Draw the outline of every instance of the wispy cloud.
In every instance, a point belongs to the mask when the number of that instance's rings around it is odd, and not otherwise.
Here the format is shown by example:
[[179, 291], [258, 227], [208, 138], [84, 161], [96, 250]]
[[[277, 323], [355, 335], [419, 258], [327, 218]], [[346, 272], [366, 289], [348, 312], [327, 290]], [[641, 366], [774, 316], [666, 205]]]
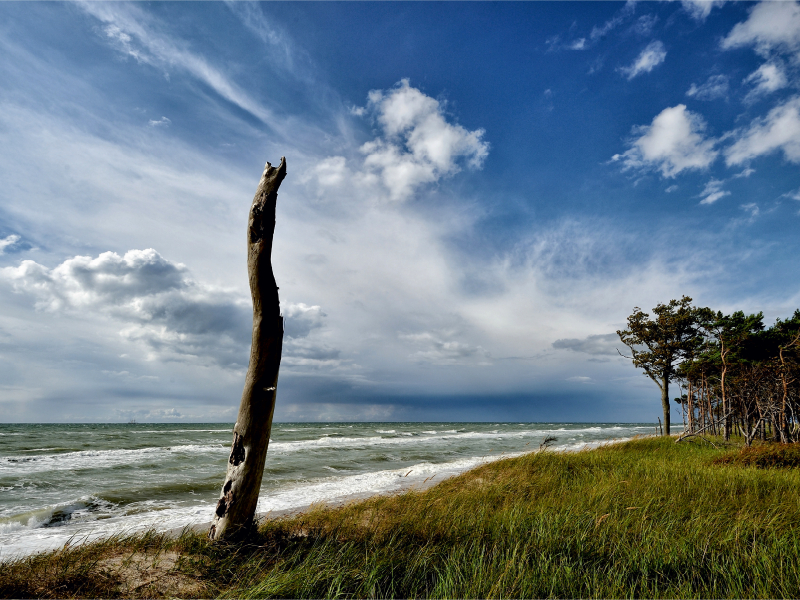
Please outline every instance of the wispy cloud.
[[779, 63], [775, 62], [763, 64], [755, 71], [745, 78], [744, 83], [753, 85], [754, 87], [748, 94], [747, 99], [752, 100], [760, 96], [769, 94], [785, 87], [789, 84], [783, 68]]
[[722, 74], [718, 74], [712, 76], [701, 85], [692, 84], [686, 94], [687, 96], [702, 100], [710, 101], [715, 99], [727, 97], [729, 88], [729, 79], [727, 75]]
[[2, 254], [7, 250], [5, 249], [11, 248], [17, 244], [21, 240], [20, 235], [12, 234], [0, 239], [0, 254]]
[[723, 181], [711, 179], [705, 186], [703, 190], [699, 195], [702, 199], [700, 203], [706, 205], [711, 204], [722, 198], [731, 194], [731, 192], [722, 189]]
[[155, 120], [149, 120], [149, 126], [154, 127], [169, 127], [171, 124], [171, 120], [168, 118], [163, 116], [159, 119]]
[[691, 17], [699, 21], [705, 20], [709, 15], [711, 11], [714, 7], [719, 7], [725, 4], [726, 0], [681, 0], [682, 6]]
[[159, 32], [156, 24], [151, 22], [150, 17], [135, 6], [106, 3], [82, 2], [77, 4], [85, 11], [103, 23], [102, 33], [106, 40], [121, 53], [134, 59], [140, 63], [146, 64], [168, 72], [168, 69], [178, 69], [191, 75], [204, 83], [225, 99], [251, 114], [266, 124], [277, 125], [273, 112], [252, 98], [205, 58], [189, 49], [186, 43]]
[[663, 43], [658, 40], [654, 40], [644, 49], [631, 65], [617, 69], [630, 80], [642, 74], [651, 72], [657, 66], [664, 62], [667, 53]]
[[759, 207], [757, 203], [748, 203], [740, 206], [741, 209], [749, 213], [750, 213], [749, 220], [751, 222], [756, 219], [760, 213]]
[[735, 132], [735, 142], [725, 150], [726, 164], [731, 165], [739, 165], [757, 157], [780, 151], [789, 162], [800, 163], [800, 96], [795, 96], [782, 104], [772, 109], [765, 117], [756, 119], [743, 129]]

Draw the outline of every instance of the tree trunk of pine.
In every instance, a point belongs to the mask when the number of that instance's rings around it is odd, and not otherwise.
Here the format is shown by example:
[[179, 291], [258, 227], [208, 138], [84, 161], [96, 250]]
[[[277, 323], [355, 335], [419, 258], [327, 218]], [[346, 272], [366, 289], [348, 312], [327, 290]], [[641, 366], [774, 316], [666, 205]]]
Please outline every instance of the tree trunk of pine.
[[255, 514], [271, 429], [282, 348], [283, 327], [277, 287], [272, 269], [271, 258], [277, 191], [286, 174], [286, 158], [282, 158], [278, 169], [266, 164], [250, 210], [248, 228], [248, 273], [253, 305], [253, 326], [250, 359], [237, 420], [233, 430], [233, 440], [225, 479], [209, 533], [211, 540], [229, 540], [245, 536], [255, 526]]
[[662, 392], [661, 397], [664, 420], [664, 424], [663, 435], [668, 436], [670, 435], [670, 415], [669, 392], [669, 377], [665, 376], [662, 380], [661, 391]]

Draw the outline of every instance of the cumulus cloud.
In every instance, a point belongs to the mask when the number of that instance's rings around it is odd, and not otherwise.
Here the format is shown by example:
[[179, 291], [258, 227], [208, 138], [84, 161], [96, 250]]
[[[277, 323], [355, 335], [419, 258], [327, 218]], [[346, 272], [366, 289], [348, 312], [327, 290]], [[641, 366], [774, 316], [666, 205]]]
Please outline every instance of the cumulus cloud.
[[462, 159], [470, 168], [480, 168], [488, 153], [489, 145], [482, 139], [485, 132], [481, 129], [470, 131], [459, 125], [448, 122], [442, 103], [410, 86], [409, 79], [403, 79], [393, 89], [386, 91], [374, 90], [369, 93], [367, 111], [373, 115], [382, 128], [384, 135], [362, 145], [361, 151], [364, 156], [364, 167], [368, 172], [377, 174], [394, 200], [405, 199], [421, 184], [429, 183], [458, 172]]
[[700, 85], [692, 84], [690, 88], [686, 93], [687, 96], [697, 98], [695, 99], [709, 101], [714, 99], [726, 97], [729, 89], [729, 78], [725, 75], [719, 74], [712, 76], [704, 83]]
[[795, 54], [795, 59], [800, 61], [800, 3], [793, 1], [779, 1], [777, 2], [761, 2], [753, 7], [747, 20], [734, 26], [730, 33], [721, 41], [722, 49], [728, 49], [745, 46], [753, 46], [757, 52], [763, 56], [768, 56], [773, 50], [789, 52]]
[[700, 204], [711, 204], [724, 197], [730, 195], [730, 192], [722, 189], [723, 181], [711, 179], [705, 186], [700, 195], [702, 199]]
[[641, 74], [651, 72], [655, 67], [664, 62], [667, 53], [662, 42], [658, 40], [653, 40], [628, 67], [620, 67], [619, 70], [622, 73], [630, 80]]
[[788, 80], [781, 65], [773, 62], [764, 64], [746, 78], [743, 82], [753, 85], [754, 89], [747, 95], [749, 99], [768, 94], [788, 86]]
[[593, 355], [617, 355], [617, 346], [621, 345], [619, 337], [616, 333], [603, 334], [591, 335], [585, 338], [580, 339], [576, 338], [559, 339], [552, 343], [552, 347], [556, 349], [563, 349]]
[[406, 200], [423, 185], [433, 183], [459, 172], [464, 164], [469, 168], [480, 169], [488, 154], [489, 144], [483, 140], [484, 129], [470, 131], [460, 125], [449, 122], [442, 103], [411, 86], [408, 79], [403, 79], [393, 88], [387, 91], [373, 90], [369, 92], [367, 106], [350, 110], [353, 115], [373, 118], [382, 134], [360, 147], [361, 161], [349, 160], [342, 156], [326, 157], [307, 170], [303, 180], [316, 186], [317, 195], [321, 196], [346, 185], [352, 193], [353, 188], [374, 200], [382, 196], [394, 201]]
[[704, 138], [705, 123], [700, 116], [687, 110], [685, 105], [681, 104], [677, 106], [665, 109], [655, 117], [650, 125], [635, 127], [633, 132], [636, 137], [630, 142], [631, 148], [624, 153], [612, 156], [612, 161], [623, 161], [623, 170], [634, 169], [658, 169], [664, 177], [674, 177], [684, 170], [705, 169], [714, 161], [718, 153], [714, 148], [715, 140]]
[[288, 302], [281, 305], [283, 315], [286, 321], [285, 328], [285, 336], [288, 338], [301, 338], [306, 337], [310, 334], [312, 330], [320, 328], [323, 326], [326, 315], [318, 305], [310, 306], [303, 303], [294, 303]]
[[21, 238], [20, 239], [20, 235], [12, 234], [0, 239], [0, 255], [5, 253], [6, 249], [11, 248], [17, 244]]
[[[184, 264], [170, 262], [153, 249], [127, 251], [123, 256], [113, 252], [105, 252], [96, 257], [78, 256], [67, 260], [52, 269], [30, 260], [22, 261], [19, 267], [8, 267], [0, 270], [0, 277], [12, 286], [15, 291], [33, 296], [37, 309], [54, 312], [59, 311], [95, 318], [99, 315], [123, 322], [122, 338], [145, 345], [151, 359], [183, 360], [195, 358], [233, 368], [246, 366], [250, 340], [251, 308], [249, 300], [229, 291], [215, 288], [193, 280]], [[288, 302], [284, 307], [287, 336], [296, 339], [305, 338], [315, 329], [322, 327], [323, 314], [320, 307]], [[300, 352], [310, 356], [313, 349], [307, 342]]]
[[770, 154], [777, 151], [781, 151], [787, 160], [794, 163], [800, 163], [800, 96], [795, 96], [784, 103], [772, 109], [765, 117], [754, 120], [749, 126], [736, 133], [736, 141], [725, 150], [726, 164], [731, 165], [738, 165], [762, 155]]

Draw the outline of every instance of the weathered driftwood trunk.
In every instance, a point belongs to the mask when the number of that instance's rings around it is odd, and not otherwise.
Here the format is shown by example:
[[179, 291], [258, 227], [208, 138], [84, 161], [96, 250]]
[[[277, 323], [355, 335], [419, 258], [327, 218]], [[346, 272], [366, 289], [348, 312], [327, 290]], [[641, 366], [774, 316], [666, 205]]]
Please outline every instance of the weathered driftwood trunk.
[[253, 527], [256, 508], [271, 429], [282, 348], [283, 327], [277, 287], [272, 269], [271, 256], [278, 189], [286, 174], [285, 157], [277, 169], [267, 162], [250, 210], [248, 229], [248, 272], [253, 304], [253, 325], [251, 354], [239, 411], [233, 433], [233, 441], [225, 480], [208, 536], [213, 540], [227, 540], [243, 536]]

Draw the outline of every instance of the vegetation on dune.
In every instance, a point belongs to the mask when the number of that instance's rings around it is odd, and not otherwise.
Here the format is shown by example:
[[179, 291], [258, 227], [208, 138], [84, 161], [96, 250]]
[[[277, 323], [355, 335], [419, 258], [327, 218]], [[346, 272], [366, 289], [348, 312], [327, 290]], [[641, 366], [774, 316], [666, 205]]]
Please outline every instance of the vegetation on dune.
[[657, 305], [653, 310], [653, 318], [636, 306], [628, 319], [628, 328], [616, 332], [629, 349], [634, 366], [640, 369], [660, 387], [665, 426], [665, 434], [669, 434], [670, 415], [669, 384], [675, 381], [683, 391], [675, 401], [682, 406], [686, 436], [707, 432], [722, 435], [727, 441], [732, 434], [741, 433], [748, 447], [757, 436], [764, 442], [768, 437], [784, 443], [800, 442], [800, 309], [787, 319], [778, 319], [769, 329], [764, 326], [762, 313], [748, 315], [739, 310], [727, 316], [721, 312], [692, 306], [691, 298], [684, 296], [681, 300]]
[[7, 563], [0, 572], [0, 595], [7, 597], [169, 596], [270, 597], [643, 597], [798, 597], [800, 591], [800, 470], [758, 467], [791, 466], [793, 458], [750, 460], [749, 455], [796, 457], [800, 452], [792, 445], [766, 444], [742, 451], [736, 445], [714, 437], [715, 447], [695, 438], [678, 445], [668, 438], [643, 438], [595, 450], [572, 453], [541, 452], [488, 464], [422, 492], [375, 498], [336, 509], [321, 508], [294, 518], [267, 522], [252, 539], [234, 544], [212, 544], [202, 536], [188, 533], [176, 540], [154, 535], [118, 539]]

